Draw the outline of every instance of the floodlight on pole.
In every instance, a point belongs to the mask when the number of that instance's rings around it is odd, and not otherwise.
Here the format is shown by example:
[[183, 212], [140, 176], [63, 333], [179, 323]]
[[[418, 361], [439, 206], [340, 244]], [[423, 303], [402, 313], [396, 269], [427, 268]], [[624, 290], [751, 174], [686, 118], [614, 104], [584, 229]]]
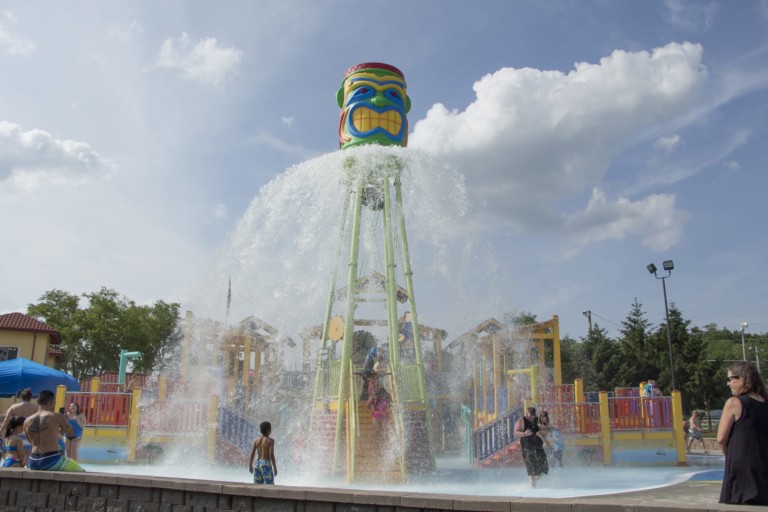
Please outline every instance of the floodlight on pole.
[[592, 332], [592, 314], [591, 310], [583, 311], [583, 315], [588, 318], [589, 329], [588, 334], [591, 338]]
[[668, 345], [671, 381], [672, 389], [675, 390], [676, 388], [672, 347], [668, 306], [665, 279], [671, 276], [671, 272], [674, 268], [674, 264], [672, 260], [665, 260], [662, 265], [664, 270], [667, 271], [667, 275], [660, 277], [657, 274], [658, 269], [654, 263], [650, 263], [647, 267], [648, 272], [654, 275], [658, 279], [662, 281], [663, 293], [665, 309], [666, 323], [666, 330]]
[[745, 331], [748, 327], [748, 322], [743, 322], [740, 329], [741, 333], [741, 337], [743, 354], [743, 360], [745, 361], [747, 360], [745, 344], [745, 334], [744, 336]]

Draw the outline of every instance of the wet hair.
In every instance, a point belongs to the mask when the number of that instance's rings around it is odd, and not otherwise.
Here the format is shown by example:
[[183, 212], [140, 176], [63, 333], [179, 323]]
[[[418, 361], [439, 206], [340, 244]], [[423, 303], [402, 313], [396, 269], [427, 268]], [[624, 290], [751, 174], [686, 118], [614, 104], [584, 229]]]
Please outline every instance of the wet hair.
[[386, 388], [385, 389], [382, 385], [376, 390], [375, 395], [377, 399], [380, 399], [385, 398], [389, 401], [391, 399], [390, 395]]
[[759, 374], [753, 365], [747, 361], [739, 361], [729, 366], [728, 370], [733, 375], [744, 379], [744, 385], [740, 394], [745, 395], [752, 393], [756, 393], [764, 399], [768, 399], [764, 385]]
[[28, 401], [32, 399], [33, 394], [31, 388], [27, 388], [22, 391], [20, 396], [22, 400]]
[[23, 425], [26, 418], [22, 416], [13, 416], [9, 422], [6, 429], [5, 436], [7, 438], [11, 436], [14, 429], [21, 425]]
[[56, 395], [52, 391], [48, 390], [42, 390], [38, 396], [37, 403], [42, 406], [47, 405], [54, 401]]
[[271, 423], [267, 421], [265, 421], [260, 424], [260, 431], [263, 436], [267, 436], [270, 434], [271, 430]]

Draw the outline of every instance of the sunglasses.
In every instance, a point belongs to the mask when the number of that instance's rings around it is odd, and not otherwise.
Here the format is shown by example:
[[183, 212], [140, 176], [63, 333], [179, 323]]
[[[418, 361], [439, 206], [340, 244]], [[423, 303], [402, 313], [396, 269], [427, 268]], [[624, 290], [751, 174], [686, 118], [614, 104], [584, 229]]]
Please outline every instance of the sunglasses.
[[736, 380], [740, 378], [739, 376], [729, 376], [728, 375], [726, 384], [731, 384], [729, 383], [733, 380]]

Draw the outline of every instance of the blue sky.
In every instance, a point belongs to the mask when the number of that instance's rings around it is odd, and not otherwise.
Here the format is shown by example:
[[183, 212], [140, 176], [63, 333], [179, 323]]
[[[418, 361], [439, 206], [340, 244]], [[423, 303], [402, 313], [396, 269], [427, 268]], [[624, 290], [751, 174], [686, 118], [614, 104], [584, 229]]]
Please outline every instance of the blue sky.
[[[667, 283], [669, 297], [696, 326], [712, 322], [735, 330], [746, 320], [754, 332], [767, 331], [765, 206], [768, 109], [768, 1], [756, 1], [391, 1], [386, 3], [286, 1], [274, 2], [0, 2], [0, 231], [0, 312], [21, 311], [52, 287], [80, 294], [108, 286], [141, 303], [161, 299], [189, 306], [249, 207], [266, 200], [259, 190], [296, 165], [336, 151], [338, 114], [335, 93], [345, 69], [360, 62], [382, 61], [403, 70], [411, 99], [409, 148], [428, 155], [462, 177], [469, 211], [455, 230], [473, 234], [485, 278], [478, 280], [471, 296], [451, 298], [463, 314], [449, 337], [506, 311], [531, 311], [541, 319], [559, 314], [562, 333], [578, 338], [587, 332], [585, 309], [613, 336], [636, 298], [655, 325], [663, 321], [662, 287], [644, 268], [672, 258], [676, 267]], [[422, 323], [440, 324], [437, 306], [425, 309]], [[207, 290], [216, 301], [226, 290]]]

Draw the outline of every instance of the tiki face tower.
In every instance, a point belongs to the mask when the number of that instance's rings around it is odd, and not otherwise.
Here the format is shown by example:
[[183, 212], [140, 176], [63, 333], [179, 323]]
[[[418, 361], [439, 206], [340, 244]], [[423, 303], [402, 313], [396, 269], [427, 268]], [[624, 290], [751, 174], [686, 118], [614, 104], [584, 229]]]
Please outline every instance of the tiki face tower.
[[401, 70], [387, 64], [379, 63], [364, 63], [352, 67], [346, 72], [340, 88], [337, 93], [337, 103], [341, 110], [339, 129], [339, 142], [342, 149], [361, 144], [372, 144], [406, 146], [408, 129], [406, 113], [410, 110], [410, 99], [406, 93], [406, 83]]
[[[326, 439], [334, 439], [333, 447], [319, 441], [327, 450], [320, 458], [332, 459], [335, 474], [345, 473], [349, 481], [406, 481], [409, 471], [433, 467], [427, 409], [428, 405], [419, 327], [408, 248], [401, 187], [401, 175], [404, 169], [401, 147], [407, 144], [409, 99], [403, 73], [391, 65], [380, 63], [363, 63], [347, 69], [337, 94], [337, 103], [341, 109], [338, 133], [340, 147], [350, 153], [344, 164], [346, 178], [336, 252], [321, 337], [322, 343], [315, 385], [312, 431]], [[373, 405], [367, 398], [384, 387], [392, 400], [385, 425], [372, 425]], [[376, 376], [360, 358], [361, 336], [373, 341], [375, 348], [364, 346], [369, 355], [384, 355], [384, 371]], [[380, 434], [387, 431], [386, 444]]]

